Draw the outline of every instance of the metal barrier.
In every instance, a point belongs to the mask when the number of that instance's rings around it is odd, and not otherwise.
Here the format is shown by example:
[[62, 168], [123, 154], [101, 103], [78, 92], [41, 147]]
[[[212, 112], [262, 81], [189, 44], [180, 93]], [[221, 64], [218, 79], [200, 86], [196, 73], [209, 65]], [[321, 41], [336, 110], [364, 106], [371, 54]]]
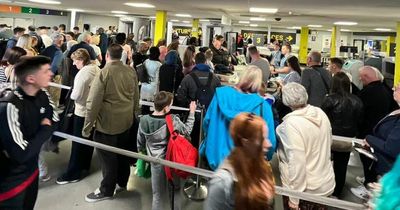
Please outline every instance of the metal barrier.
[[[75, 142], [90, 146], [95, 148], [104, 150], [126, 156], [130, 157], [144, 160], [149, 162], [156, 163], [173, 168], [189, 172], [193, 174], [202, 176], [207, 178], [211, 178], [215, 172], [195, 167], [191, 167], [162, 159], [152, 157], [138, 153], [114, 147], [89, 140], [70, 135], [65, 133], [59, 132], [54, 132], [53, 135], [74, 141]], [[292, 190], [278, 186], [275, 186], [276, 194], [296, 198], [337, 208], [351, 210], [359, 210], [367, 208], [364, 205], [356, 203], [340, 200], [312, 194], [304, 192], [300, 192]], [[353, 138], [338, 136], [333, 136], [333, 141], [352, 142], [362, 143], [362, 140]], [[66, 89], [70, 89], [71, 87], [54, 83], [50, 83], [50, 86]], [[174, 106], [170, 108], [176, 110], [188, 111], [190, 109], [186, 108]], [[141, 99], [140, 103], [141, 105], [152, 106], [153, 104], [152, 102], [142, 101]], [[196, 112], [201, 112], [200, 110], [196, 110]]]

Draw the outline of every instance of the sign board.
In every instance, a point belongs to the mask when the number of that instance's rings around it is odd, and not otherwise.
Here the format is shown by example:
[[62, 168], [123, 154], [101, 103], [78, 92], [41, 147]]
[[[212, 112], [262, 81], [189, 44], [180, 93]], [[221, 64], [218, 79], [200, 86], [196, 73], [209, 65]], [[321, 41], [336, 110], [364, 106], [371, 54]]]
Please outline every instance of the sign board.
[[[250, 36], [253, 40], [253, 44], [257, 46], [262, 46], [268, 37], [268, 32], [266, 31], [256, 31], [246, 30], [242, 30], [241, 33], [243, 35], [244, 39], [246, 39]], [[296, 44], [296, 33], [287, 33], [275, 32], [271, 32], [271, 39], [275, 39], [279, 41], [280, 42], [288, 42], [291, 44]]]
[[[178, 33], [178, 36], [190, 36], [192, 31], [192, 27], [182, 26], [173, 26], [172, 29]], [[200, 35], [202, 34], [202, 30], [200, 26], [198, 29], [198, 34]]]
[[28, 7], [24, 7], [5, 5], [0, 5], [0, 12], [9, 13], [15, 13], [34, 14], [48, 15], [59, 16], [67, 16], [67, 12], [63, 11], [46, 9], [36, 8]]
[[5, 5], [0, 5], [0, 12], [3, 13], [3, 12], [6, 13], [21, 13], [21, 7], [17, 6]]

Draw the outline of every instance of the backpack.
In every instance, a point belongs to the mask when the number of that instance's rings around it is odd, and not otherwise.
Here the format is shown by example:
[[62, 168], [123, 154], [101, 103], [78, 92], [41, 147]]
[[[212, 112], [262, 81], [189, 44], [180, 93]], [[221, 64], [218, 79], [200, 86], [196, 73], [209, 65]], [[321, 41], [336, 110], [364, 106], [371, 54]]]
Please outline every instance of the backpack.
[[195, 96], [199, 104], [204, 105], [206, 109], [207, 109], [213, 97], [214, 93], [211, 88], [211, 83], [213, 78], [213, 74], [210, 72], [208, 76], [208, 79], [206, 85], [202, 85], [199, 79], [195, 73], [191, 73], [190, 75], [193, 79], [196, 84], [197, 87], [196, 94]]
[[138, 79], [141, 83], [147, 83], [151, 82], [149, 80], [149, 76], [146, 68], [144, 64], [144, 63], [137, 65], [136, 67]]
[[[198, 152], [196, 148], [183, 136], [178, 133], [178, 132], [174, 130], [172, 118], [170, 114], [168, 114], [165, 119], [170, 135], [165, 159], [169, 161], [189, 166], [195, 167], [197, 163], [198, 157]], [[173, 180], [173, 173], [179, 177], [185, 179], [192, 174], [191, 173], [172, 168], [165, 166], [165, 172], [168, 180]]]

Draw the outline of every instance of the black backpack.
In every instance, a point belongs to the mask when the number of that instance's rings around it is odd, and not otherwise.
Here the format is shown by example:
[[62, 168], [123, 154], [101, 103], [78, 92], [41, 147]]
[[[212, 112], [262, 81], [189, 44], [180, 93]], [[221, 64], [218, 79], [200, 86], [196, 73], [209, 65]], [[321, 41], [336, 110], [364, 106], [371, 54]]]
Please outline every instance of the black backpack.
[[190, 75], [193, 79], [196, 84], [197, 88], [196, 94], [196, 98], [199, 104], [204, 105], [206, 109], [207, 109], [213, 97], [214, 93], [215, 92], [211, 89], [211, 85], [213, 77], [213, 73], [210, 72], [208, 76], [208, 79], [206, 85], [202, 85], [199, 79], [196, 74], [192, 72]]
[[144, 63], [137, 65], [136, 67], [138, 79], [141, 83], [147, 83], [151, 82], [149, 80], [149, 76], [146, 68]]

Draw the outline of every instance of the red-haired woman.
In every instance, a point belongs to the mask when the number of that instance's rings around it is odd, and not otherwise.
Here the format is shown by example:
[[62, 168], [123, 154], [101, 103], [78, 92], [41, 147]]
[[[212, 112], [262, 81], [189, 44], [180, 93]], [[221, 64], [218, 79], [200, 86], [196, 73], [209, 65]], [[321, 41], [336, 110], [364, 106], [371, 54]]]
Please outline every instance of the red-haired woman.
[[264, 157], [266, 153], [271, 146], [271, 144], [267, 138], [268, 134], [268, 130], [265, 122], [261, 117], [248, 113], [241, 113], [232, 120], [230, 127], [230, 133], [234, 142], [235, 147], [231, 153], [217, 171], [209, 184], [209, 193], [204, 209], [211, 210], [228, 210], [235, 209], [258, 210], [264, 210], [273, 209], [272, 204], [275, 192], [273, 175], [271, 167]]

